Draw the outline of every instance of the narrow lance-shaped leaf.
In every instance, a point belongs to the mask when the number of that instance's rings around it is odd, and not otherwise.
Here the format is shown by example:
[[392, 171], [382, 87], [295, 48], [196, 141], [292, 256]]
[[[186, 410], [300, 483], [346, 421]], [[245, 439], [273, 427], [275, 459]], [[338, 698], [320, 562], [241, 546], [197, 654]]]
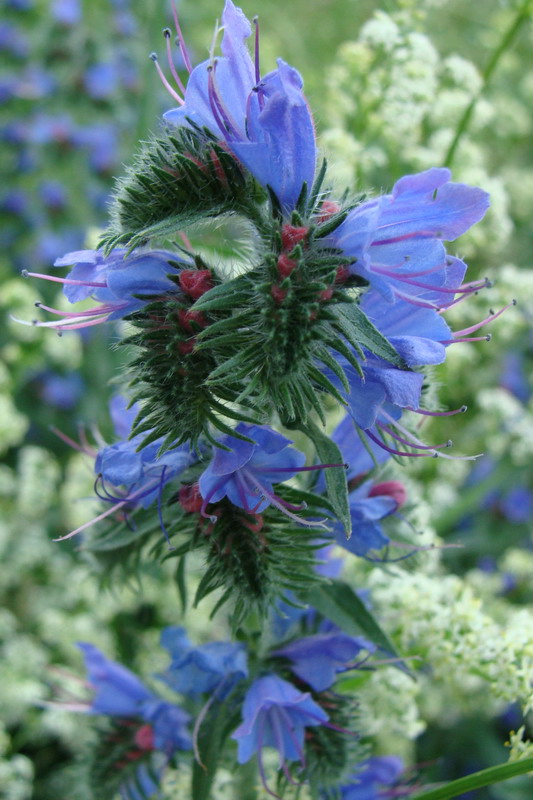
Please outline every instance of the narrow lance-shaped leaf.
[[[339, 467], [325, 468], [325, 477], [329, 500], [334, 509], [348, 536], [350, 536], [352, 528], [349, 504], [349, 494], [345, 470]], [[318, 457], [322, 463], [342, 464], [344, 460], [339, 448], [313, 421], [308, 419], [305, 425], [300, 428], [314, 443]]]

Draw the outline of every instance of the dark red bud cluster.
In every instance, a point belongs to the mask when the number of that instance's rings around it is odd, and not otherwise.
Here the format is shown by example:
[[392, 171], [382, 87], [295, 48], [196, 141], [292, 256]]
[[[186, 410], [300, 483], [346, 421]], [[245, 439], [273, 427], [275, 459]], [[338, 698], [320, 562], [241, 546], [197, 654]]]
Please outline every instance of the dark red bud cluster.
[[182, 270], [179, 275], [179, 284], [184, 293], [185, 293], [195, 301], [215, 286], [214, 285], [212, 275], [210, 270], [206, 269], [204, 270]]
[[271, 294], [276, 304], [280, 305], [283, 301], [287, 295], [287, 291], [281, 288], [278, 284], [274, 284], [271, 288]]
[[195, 323], [195, 325], [201, 328], [207, 327], [209, 323], [204, 314], [200, 311], [196, 311], [192, 309], [185, 310], [181, 308], [178, 312], [178, 316], [179, 322], [183, 330], [188, 333], [194, 333], [194, 329], [191, 323]]
[[198, 483], [192, 484], [182, 486], [179, 491], [178, 497], [180, 505], [189, 513], [197, 513], [201, 510], [203, 499], [200, 493]]
[[187, 340], [178, 342], [177, 346], [178, 350], [181, 355], [189, 355], [193, 351], [196, 344], [196, 339], [197, 338], [193, 337]]

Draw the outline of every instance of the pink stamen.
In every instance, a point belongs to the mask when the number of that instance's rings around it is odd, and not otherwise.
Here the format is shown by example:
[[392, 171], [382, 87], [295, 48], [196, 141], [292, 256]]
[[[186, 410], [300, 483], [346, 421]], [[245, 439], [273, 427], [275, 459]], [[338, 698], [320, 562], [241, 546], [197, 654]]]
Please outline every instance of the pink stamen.
[[185, 87], [179, 76], [174, 64], [171, 47], [170, 40], [171, 35], [170, 31], [167, 27], [163, 32], [165, 37], [166, 43], [167, 59], [171, 73], [177, 85], [181, 92], [185, 95], [186, 91]]
[[125, 500], [109, 508], [98, 516], [79, 527], [65, 536], [53, 539], [54, 542], [59, 542], [64, 541], [73, 537], [97, 522], [107, 517], [127, 504], [130, 500]]
[[291, 508], [301, 510], [305, 507], [303, 505], [298, 508], [287, 504], [274, 494], [265, 489], [253, 475], [252, 473], [246, 470], [245, 473], [250, 482], [257, 487], [262, 494], [270, 500], [271, 504], [279, 510], [285, 515], [300, 525], [308, 527], [313, 527], [328, 529], [324, 521], [310, 521], [297, 516], [289, 510]]
[[76, 442], [71, 438], [55, 427], [50, 427], [51, 432], [57, 436], [63, 441], [71, 447], [76, 450], [83, 453], [90, 454], [86, 448]]
[[183, 35], [181, 29], [179, 22], [177, 10], [175, 0], [171, 0], [171, 5], [174, 22], [179, 42], [180, 47], [182, 52], [184, 62], [189, 75], [192, 71], [192, 67], [190, 59]]
[[450, 345], [456, 343], [458, 343], [484, 341], [490, 342], [492, 338], [492, 334], [488, 334], [484, 336], [474, 337], [459, 337], [455, 338], [456, 335], [454, 333], [454, 338], [450, 340], [441, 340], [440, 344], [446, 345]]
[[40, 302], [36, 302], [35, 306], [40, 309], [57, 315], [58, 316], [62, 316], [70, 318], [78, 318], [86, 316], [93, 316], [96, 314], [100, 315], [110, 313], [117, 308], [115, 305], [103, 305], [91, 308], [84, 311], [72, 312], [60, 310], [47, 306]]
[[[428, 231], [418, 231], [409, 233], [387, 239], [377, 240], [373, 241], [370, 246], [376, 246], [392, 244], [411, 239], [438, 238], [434, 232]], [[382, 229], [389, 226], [380, 226], [380, 229]], [[397, 224], [396, 222], [391, 224]]]
[[184, 105], [185, 101], [174, 89], [169, 82], [163, 72], [159, 64], [158, 58], [156, 53], [151, 53], [150, 58], [154, 63], [160, 78], [164, 86], [169, 93], [180, 105]]
[[456, 288], [450, 288], [426, 284], [420, 281], [412, 280], [410, 276], [396, 273], [390, 270], [380, 267], [375, 267], [372, 269], [377, 273], [416, 287], [432, 291], [437, 291], [441, 293], [458, 294], [469, 294], [484, 286], [486, 284], [476, 285], [475, 283], [467, 284], [463, 284]]
[[259, 21], [257, 15], [253, 20], [255, 27], [255, 76], [256, 84], [260, 84], [259, 83], [261, 79], [260, 72], [260, 60], [259, 37]]
[[[412, 446], [412, 442], [401, 437], [396, 434], [392, 431], [386, 426], [378, 423], [379, 427], [394, 439], [407, 446]], [[428, 445], [418, 444], [417, 447], [418, 449], [429, 450], [435, 450], [444, 448], [448, 448], [452, 446], [452, 440], [448, 440], [447, 442], [436, 445]]]
[[390, 447], [381, 439], [373, 434], [369, 429], [365, 430], [366, 435], [380, 447], [391, 454], [403, 457], [417, 458], [418, 457], [439, 457], [439, 452], [430, 453], [426, 452], [420, 453], [403, 452]]
[[418, 414], [434, 417], [444, 417], [464, 413], [468, 410], [468, 406], [464, 405], [457, 409], [449, 411], [431, 411], [423, 409], [406, 409]]
[[[416, 437], [413, 433], [406, 428], [397, 420], [396, 420], [386, 412], [382, 410], [381, 412], [383, 417], [389, 421], [393, 426], [404, 434], [412, 444], [413, 447], [421, 448], [425, 446], [423, 442]], [[433, 457], [438, 457], [450, 460], [475, 460], [483, 454], [480, 454], [473, 456], [454, 456], [433, 450]]]
[[398, 290], [399, 289], [394, 288], [394, 292], [396, 296], [415, 306], [423, 308], [428, 308], [437, 311], [439, 310], [439, 306], [435, 303], [431, 303], [430, 301], [425, 301], [411, 295]]
[[101, 288], [107, 288], [107, 284], [99, 282], [92, 282], [69, 279], [43, 274], [31, 272], [24, 270], [21, 273], [23, 277], [34, 277], [51, 281], [67, 285], [87, 286]]
[[455, 339], [456, 336], [463, 336], [474, 332], [482, 327], [486, 324], [491, 322], [500, 316], [507, 310], [511, 307], [516, 306], [517, 302], [516, 300], [512, 300], [510, 303], [503, 307], [500, 311], [496, 312], [490, 311], [488, 317], [474, 325], [453, 333]]
[[217, 63], [215, 59], [213, 65], [208, 66], [208, 93], [213, 112], [214, 111], [213, 104], [218, 112], [218, 118], [215, 117], [218, 125], [224, 135], [230, 134], [238, 140], [241, 138], [237, 126], [233, 120], [223, 102], [221, 95], [215, 82], [215, 76]]

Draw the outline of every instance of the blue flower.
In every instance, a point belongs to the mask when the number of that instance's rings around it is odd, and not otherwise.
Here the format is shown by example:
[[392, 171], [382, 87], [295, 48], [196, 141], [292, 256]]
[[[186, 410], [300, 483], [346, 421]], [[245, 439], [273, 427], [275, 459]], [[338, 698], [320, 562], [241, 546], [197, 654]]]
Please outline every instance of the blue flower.
[[337, 674], [350, 669], [350, 663], [363, 650], [374, 652], [376, 648], [373, 644], [361, 637], [352, 637], [338, 630], [338, 632], [320, 633], [299, 639], [272, 651], [272, 655], [282, 656], [291, 661], [293, 673], [303, 680], [317, 692], [325, 691], [335, 682]]
[[341, 800], [381, 800], [394, 795], [389, 793], [386, 788], [395, 785], [403, 770], [403, 763], [400, 758], [393, 756], [372, 757], [359, 765], [357, 771], [350, 778], [350, 782], [339, 787]]
[[78, 445], [58, 431], [55, 431], [64, 441], [89, 455], [95, 457], [95, 472], [97, 476], [95, 488], [99, 498], [111, 506], [96, 517], [66, 535], [55, 540], [60, 541], [71, 538], [95, 523], [121, 510], [126, 511], [139, 506], [146, 509], [157, 499], [160, 524], [168, 542], [169, 538], [163, 521], [162, 510], [162, 495], [164, 486], [180, 474], [198, 458], [186, 443], [166, 451], [163, 455], [157, 456], [165, 437], [159, 438], [142, 448], [143, 439], [151, 433], [148, 431], [130, 438], [131, 428], [140, 408], [138, 403], [128, 410], [126, 399], [117, 395], [111, 400], [110, 407], [112, 419], [117, 433], [123, 440], [111, 445], [102, 447], [97, 453], [87, 445]]
[[222, 18], [224, 33], [221, 45], [222, 57], [205, 61], [192, 70], [183, 99], [173, 92], [182, 107], [166, 112], [164, 119], [174, 125], [187, 125], [189, 120], [201, 127], [205, 126], [215, 135], [224, 139], [233, 153], [264, 187], [268, 186], [273, 190], [285, 212], [290, 212], [295, 206], [305, 183], [309, 189], [313, 182], [316, 163], [316, 150], [314, 124], [306, 99], [302, 91], [303, 83], [300, 74], [281, 59], [278, 60], [278, 69], [261, 78], [259, 70], [258, 34], [256, 40], [255, 66], [244, 43], [251, 34], [251, 27], [243, 12], [230, 1], [226, 0]]
[[397, 511], [398, 504], [394, 496], [384, 495], [372, 496], [373, 481], [366, 481], [349, 494], [349, 505], [352, 524], [352, 536], [348, 539], [342, 525], [336, 521], [333, 527], [336, 540], [338, 545], [358, 556], [365, 556], [370, 550], [380, 550], [390, 542], [378, 522]]
[[238, 762], [242, 764], [248, 761], [257, 751], [260, 772], [263, 783], [266, 787], [262, 758], [262, 747], [273, 747], [279, 751], [279, 767], [287, 770], [286, 761], [299, 761], [304, 765], [304, 740], [306, 728], [327, 723], [329, 715], [312, 699], [310, 694], [300, 692], [290, 683], [273, 674], [268, 674], [254, 681], [248, 691], [244, 700], [242, 712], [243, 722], [231, 736], [238, 742]]
[[467, 266], [459, 259], [448, 256], [442, 242], [454, 240], [482, 218], [489, 205], [489, 195], [481, 189], [450, 182], [451, 174], [447, 168], [433, 168], [417, 174], [404, 176], [396, 183], [391, 194], [366, 202], [355, 208], [328, 239], [328, 243], [356, 259], [350, 270], [369, 281], [385, 300], [391, 302], [398, 298], [419, 305], [435, 308], [445, 307], [453, 303], [455, 293], [475, 291], [476, 286], [460, 286]]
[[91, 713], [123, 718], [139, 718], [150, 724], [153, 731], [153, 741], [154, 749], [161, 751], [169, 757], [177, 750], [186, 750], [191, 748], [191, 739], [186, 727], [190, 718], [188, 714], [176, 705], [162, 700], [149, 690], [136, 675], [123, 666], [109, 659], [94, 645], [87, 643], [78, 643], [78, 647], [82, 650], [88, 674], [88, 680], [95, 694], [89, 709]]
[[191, 266], [170, 252], [159, 250], [140, 252], [127, 256], [125, 250], [117, 248], [107, 258], [100, 250], [84, 250], [71, 252], [55, 260], [54, 267], [73, 266], [66, 279], [26, 271], [26, 276], [37, 277], [63, 284], [65, 297], [73, 304], [91, 297], [101, 304], [90, 309], [77, 312], [66, 312], [40, 304], [40, 308], [64, 318], [56, 321], [34, 323], [40, 326], [51, 327], [57, 330], [80, 329], [104, 322], [117, 320], [137, 311], [147, 304], [148, 300], [139, 298], [135, 295], [154, 296], [176, 294], [178, 287], [171, 277], [179, 275], [180, 269], [175, 266], [176, 262]]
[[[140, 450], [138, 450], [147, 434], [145, 433], [129, 438], [132, 424], [139, 411], [138, 403], [128, 410], [126, 399], [116, 395], [111, 402], [111, 415], [118, 434], [124, 437], [123, 441], [101, 448], [98, 452], [95, 463], [95, 473], [99, 476], [104, 495], [100, 495], [102, 499], [115, 503], [139, 505], [146, 509], [160, 496], [163, 486], [182, 472], [197, 459], [186, 443], [168, 451], [159, 457], [158, 452], [165, 437], [161, 437]], [[121, 486], [127, 487], [123, 496], [115, 495], [109, 490]]]
[[[268, 427], [240, 423], [235, 430], [255, 441], [249, 442], [229, 436], [222, 437], [219, 442], [230, 450], [216, 448], [211, 462], [201, 475], [199, 481], [199, 489], [204, 501], [202, 508], [202, 514], [207, 517], [206, 508], [208, 504], [218, 502], [225, 496], [236, 506], [252, 513], [259, 513], [272, 504], [297, 521], [305, 525], [305, 521], [291, 514], [290, 509], [295, 509], [275, 495], [272, 484], [290, 479], [302, 469], [305, 462], [305, 455], [291, 446], [292, 441]], [[216, 516], [211, 520], [216, 523]]]
[[243, 645], [226, 642], [212, 642], [196, 647], [191, 645], [184, 628], [178, 627], [169, 627], [164, 629], [161, 635], [161, 643], [169, 652], [172, 660], [168, 670], [156, 676], [177, 692], [192, 697], [208, 692], [213, 692], [220, 701], [228, 696], [238, 682], [248, 676], [247, 656]]

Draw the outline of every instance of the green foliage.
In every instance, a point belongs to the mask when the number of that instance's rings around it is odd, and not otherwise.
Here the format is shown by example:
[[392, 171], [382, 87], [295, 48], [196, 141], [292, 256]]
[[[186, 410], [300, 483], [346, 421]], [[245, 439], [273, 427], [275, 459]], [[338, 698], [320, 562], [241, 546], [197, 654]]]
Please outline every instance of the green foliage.
[[336, 580], [313, 588], [301, 597], [326, 618], [332, 621], [347, 633], [354, 636], [363, 635], [390, 655], [397, 656], [394, 646], [373, 615], [349, 585], [342, 581]]
[[[323, 580], [314, 570], [317, 527], [300, 525], [291, 521], [272, 505], [259, 515], [248, 514], [225, 500], [209, 512], [217, 517], [216, 523], [200, 518], [189, 518], [189, 525], [196, 526], [186, 544], [167, 557], [185, 557], [186, 553], [198, 548], [205, 556], [205, 570], [196, 590], [194, 606], [214, 591], [221, 592], [213, 613], [230, 600], [232, 605], [232, 625], [235, 630], [253, 610], [264, 616], [274, 601], [288, 591], [301, 592]], [[323, 517], [324, 499], [286, 487], [278, 487], [279, 495], [293, 504], [306, 502], [305, 518]]]
[[328, 724], [308, 728], [306, 732], [305, 750], [306, 766], [300, 778], [309, 782], [311, 791], [315, 797], [325, 796], [318, 793], [332, 786], [339, 786], [353, 770], [355, 764], [359, 763], [365, 756], [365, 749], [361, 744], [356, 732], [357, 720], [357, 703], [354, 699], [327, 691], [313, 697], [327, 711], [329, 719]]
[[135, 788], [142, 800], [150, 800], [137, 778], [136, 772], [141, 764], [145, 766], [153, 780], [157, 785], [158, 777], [151, 764], [151, 751], [140, 750], [135, 741], [135, 734], [143, 724], [132, 720], [112, 718], [105, 727], [101, 726], [96, 732], [96, 739], [92, 750], [89, 754], [88, 769], [89, 785], [95, 800], [115, 800], [117, 794], [121, 785], [128, 784]]
[[124, 178], [118, 181], [115, 193], [111, 228], [102, 240], [108, 250], [120, 245], [133, 249], [154, 239], [171, 236], [191, 224], [203, 219], [233, 212], [245, 214], [250, 205], [249, 198], [251, 180], [241, 169], [235, 158], [227, 152], [207, 129], [180, 127], [170, 129], [164, 128], [161, 133], [145, 143]]

